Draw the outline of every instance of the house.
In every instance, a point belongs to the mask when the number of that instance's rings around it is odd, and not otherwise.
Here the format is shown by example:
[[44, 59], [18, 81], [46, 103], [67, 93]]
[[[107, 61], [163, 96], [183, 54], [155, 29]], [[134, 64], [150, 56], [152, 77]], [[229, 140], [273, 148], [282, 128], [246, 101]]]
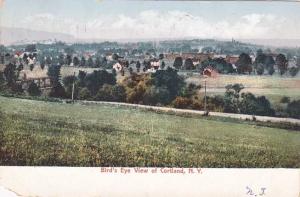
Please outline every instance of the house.
[[119, 62], [118, 62], [113, 65], [113, 69], [114, 69], [118, 72], [119, 72], [123, 69], [124, 65], [123, 65]]
[[160, 64], [161, 64], [159, 60], [156, 59], [150, 60], [151, 69], [152, 68], [156, 70], [158, 70], [160, 66]]
[[218, 73], [218, 71], [213, 68], [214, 67], [208, 66], [207, 69], [206, 67], [202, 73], [204, 76], [209, 77], [217, 77]]

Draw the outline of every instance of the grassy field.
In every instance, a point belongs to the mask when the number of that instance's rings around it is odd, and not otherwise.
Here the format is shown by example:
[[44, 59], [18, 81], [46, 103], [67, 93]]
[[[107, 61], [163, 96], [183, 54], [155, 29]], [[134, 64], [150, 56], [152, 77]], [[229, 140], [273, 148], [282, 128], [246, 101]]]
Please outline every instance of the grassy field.
[[[273, 76], [237, 75], [220, 75], [214, 78], [204, 78], [199, 75], [195, 75], [187, 78], [187, 82], [192, 82], [196, 84], [200, 84], [204, 87], [204, 80], [208, 81], [207, 82], [207, 91], [209, 95], [216, 95], [220, 94], [222, 95], [225, 91], [225, 86], [229, 84], [242, 83], [245, 87], [244, 92], [250, 92], [256, 95], [264, 95], [270, 100], [272, 104], [277, 104], [283, 96], [287, 96], [292, 99], [300, 99], [300, 90], [299, 92], [300, 84], [300, 77], [282, 77], [275, 74]], [[202, 88], [200, 93], [204, 93], [204, 88]]]
[[39, 101], [34, 101], [0, 97], [0, 107], [2, 112], [0, 126], [0, 165], [77, 166], [136, 166], [201, 167], [300, 167], [300, 132], [254, 125], [246, 122], [200, 117], [186, 117], [164, 114], [141, 110], [101, 105], [89, 105], [54, 103]]

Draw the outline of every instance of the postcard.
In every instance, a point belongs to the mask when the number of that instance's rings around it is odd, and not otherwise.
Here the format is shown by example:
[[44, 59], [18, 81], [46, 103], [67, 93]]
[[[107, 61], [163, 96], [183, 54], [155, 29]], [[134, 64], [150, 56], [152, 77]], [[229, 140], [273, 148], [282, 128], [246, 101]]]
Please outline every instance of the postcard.
[[296, 1], [191, 1], [69, 0], [0, 0], [0, 197], [29, 196], [49, 197], [72, 196], [138, 196], [253, 196], [300, 196], [300, 22], [300, 3]]

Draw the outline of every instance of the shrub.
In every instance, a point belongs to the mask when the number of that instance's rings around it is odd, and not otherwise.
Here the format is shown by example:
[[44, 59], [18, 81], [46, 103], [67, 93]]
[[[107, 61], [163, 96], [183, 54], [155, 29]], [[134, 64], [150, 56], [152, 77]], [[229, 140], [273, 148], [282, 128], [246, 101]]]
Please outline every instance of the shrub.
[[280, 103], [289, 103], [290, 101], [290, 97], [285, 96], [281, 98]]
[[193, 103], [191, 99], [183, 97], [179, 97], [181, 96], [177, 97], [176, 97], [174, 101], [173, 100], [172, 105], [173, 107], [183, 109], [190, 108], [190, 107], [192, 104]]
[[259, 115], [272, 116], [276, 113], [275, 112], [271, 107], [271, 105], [268, 99], [267, 100], [265, 96], [256, 97], [251, 93], [242, 93], [242, 99], [239, 105], [240, 111], [242, 113], [246, 114]]
[[115, 85], [113, 86], [108, 84], [104, 84], [103, 86], [98, 92], [95, 99], [97, 100], [104, 101], [122, 102], [124, 102], [126, 99], [126, 91], [124, 87], [125, 86], [119, 85]]
[[61, 83], [58, 82], [51, 90], [49, 94], [50, 97], [62, 98], [66, 98], [66, 93], [64, 88], [61, 84]]
[[295, 76], [297, 75], [299, 71], [299, 67], [291, 67], [289, 70], [290, 75], [294, 77]]
[[295, 100], [297, 101], [293, 101], [288, 104], [286, 111], [289, 116], [294, 118], [298, 118], [299, 120], [300, 116], [300, 100]]
[[87, 89], [89, 88], [81, 88], [79, 91], [79, 92], [78, 96], [80, 100], [86, 100], [91, 99], [91, 95], [89, 90]]
[[144, 94], [144, 96], [143, 103], [146, 104], [154, 105], [161, 104], [165, 105], [170, 103], [170, 93], [166, 87], [159, 87], [151, 86], [147, 88]]

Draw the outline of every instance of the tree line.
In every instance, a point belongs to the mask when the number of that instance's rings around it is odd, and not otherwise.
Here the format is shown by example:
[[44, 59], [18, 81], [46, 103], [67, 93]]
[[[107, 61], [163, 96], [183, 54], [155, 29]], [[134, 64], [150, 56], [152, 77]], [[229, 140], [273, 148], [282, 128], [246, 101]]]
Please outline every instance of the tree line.
[[[237, 113], [254, 115], [275, 116], [280, 116], [300, 118], [300, 100], [290, 101], [288, 98], [282, 101], [285, 107], [283, 110], [274, 109], [271, 105], [268, 99], [264, 96], [256, 96], [248, 92], [241, 92], [245, 87], [241, 84], [237, 84], [227, 85], [224, 95], [210, 96], [205, 98], [199, 91], [203, 87], [190, 83], [186, 83], [183, 76], [179, 75], [177, 70], [169, 67], [164, 70], [158, 70], [154, 73], [146, 73], [138, 74], [133, 72], [128, 76], [124, 77], [121, 81], [117, 82], [116, 73], [111, 73], [105, 70], [96, 70], [91, 73], [81, 71], [76, 75], [61, 78], [61, 65], [50, 65], [47, 73], [50, 79], [51, 89], [47, 96], [51, 98], [71, 99], [73, 94], [74, 99], [79, 100], [125, 102], [138, 104], [164, 106], [187, 109], [204, 110], [205, 100], [207, 105], [207, 110], [231, 113]], [[27, 90], [24, 90], [22, 86], [17, 80], [19, 71], [14, 64], [9, 64], [5, 67], [4, 72], [0, 72], [0, 92], [21, 95], [27, 95], [38, 97], [43, 94], [36, 83], [31, 82]]]

